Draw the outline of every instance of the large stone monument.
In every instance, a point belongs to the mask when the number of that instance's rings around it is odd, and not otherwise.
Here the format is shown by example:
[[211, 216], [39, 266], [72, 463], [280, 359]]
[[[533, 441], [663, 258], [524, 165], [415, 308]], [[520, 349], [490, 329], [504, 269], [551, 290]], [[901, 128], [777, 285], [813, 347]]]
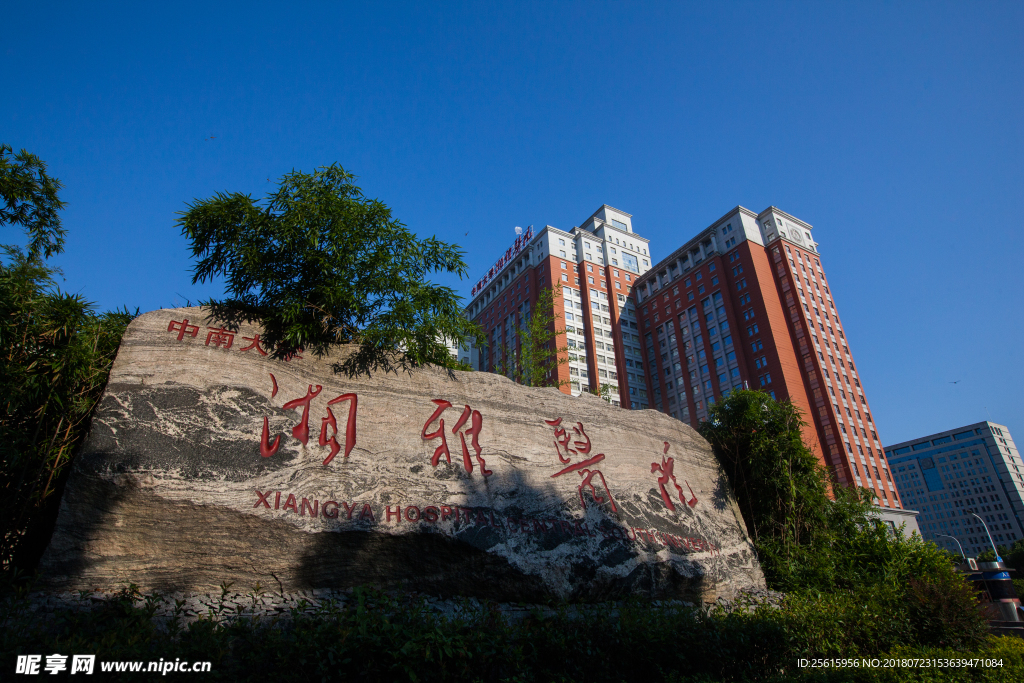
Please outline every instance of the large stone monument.
[[89, 433], [67, 484], [52, 540], [40, 568], [52, 588], [110, 590], [130, 581], [145, 590], [205, 591], [224, 583], [294, 590], [362, 585], [517, 601], [610, 599], [627, 595], [710, 600], [765, 586], [737, 507], [709, 445], [687, 425], [655, 411], [626, 411], [593, 396], [570, 397], [554, 389], [525, 388], [495, 374], [424, 369], [351, 378], [333, 372], [334, 359], [301, 354], [286, 361], [272, 359], [261, 346], [258, 327], [229, 328], [198, 307], [147, 312], [129, 326]]

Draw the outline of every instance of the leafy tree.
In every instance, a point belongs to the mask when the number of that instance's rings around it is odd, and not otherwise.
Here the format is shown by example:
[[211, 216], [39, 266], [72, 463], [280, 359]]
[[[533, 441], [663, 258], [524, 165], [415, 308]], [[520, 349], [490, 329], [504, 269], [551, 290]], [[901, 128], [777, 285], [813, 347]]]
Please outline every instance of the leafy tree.
[[29, 238], [28, 252], [30, 256], [48, 258], [54, 254], [62, 252], [66, 233], [61, 224], [59, 212], [66, 205], [58, 198], [58, 191], [63, 187], [60, 181], [47, 175], [46, 164], [36, 156], [23, 150], [14, 156], [10, 145], [0, 144], [0, 225], [7, 224], [20, 225], [28, 232]]
[[709, 419], [700, 425], [700, 432], [709, 442], [725, 468], [745, 520], [755, 543], [776, 542], [786, 551], [796, 545], [808, 542], [816, 529], [824, 523], [823, 515], [829, 492], [827, 478], [816, 457], [803, 443], [800, 427], [803, 423], [796, 408], [788, 402], [776, 402], [767, 393], [740, 390], [713, 404], [709, 412]]
[[594, 387], [588, 392], [610, 403], [613, 396], [612, 389], [612, 385], [605, 383], [600, 383], [599, 386]]
[[1024, 578], [1024, 539], [1017, 539], [1009, 549], [1005, 549], [1001, 554], [1006, 564], [1017, 571], [1015, 578], [1020, 579]]
[[243, 193], [219, 194], [191, 203], [177, 220], [196, 260], [193, 283], [225, 278], [226, 299], [207, 302], [221, 318], [262, 322], [263, 338], [278, 357], [300, 348], [321, 356], [337, 344], [355, 344], [359, 348], [338, 365], [338, 370], [353, 373], [408, 364], [459, 367], [446, 348], [445, 339], [459, 345], [483, 332], [463, 316], [459, 297], [449, 288], [427, 282], [428, 274], [451, 271], [462, 277], [469, 272], [457, 247], [432, 238], [418, 240], [381, 200], [366, 198], [350, 174], [337, 164], [316, 169], [312, 174], [294, 171], [285, 175], [260, 206]]
[[562, 356], [569, 348], [556, 346], [557, 336], [565, 333], [564, 327], [559, 329], [556, 322], [561, 316], [553, 313], [555, 300], [562, 295], [549, 287], [540, 290], [536, 304], [526, 317], [516, 334], [517, 344], [511, 349], [503, 349], [502, 357], [496, 367], [498, 373], [508, 376], [516, 382], [527, 386], [542, 387], [560, 387], [568, 385], [568, 380], [558, 380], [557, 368], [568, 362], [567, 356]]
[[[934, 626], [947, 636], [959, 631], [973, 639], [982, 627], [970, 590], [963, 591], [963, 579], [955, 574], [949, 554], [915, 534], [909, 539], [894, 533], [878, 518], [871, 491], [832, 485], [823, 467], [801, 440], [801, 419], [798, 410], [787, 402], [777, 402], [763, 392], [738, 391], [714, 404], [699, 431], [711, 444], [729, 479], [770, 585], [784, 591], [851, 591], [921, 623], [941, 618], [943, 622]], [[936, 595], [942, 595], [947, 614], [939, 615], [933, 609]]]
[[30, 238], [27, 251], [17, 246], [5, 245], [6, 263], [0, 263], [0, 394], [4, 403], [0, 416], [0, 482], [6, 513], [0, 517], [0, 564], [5, 572], [15, 567], [32, 567], [47, 544], [63, 478], [75, 449], [87, 429], [89, 417], [102, 392], [123, 332], [134, 315], [125, 310], [98, 314], [82, 296], [61, 292], [52, 279], [57, 270], [45, 264], [44, 259], [63, 250], [65, 232], [56, 212], [64, 206], [56, 194], [62, 184], [46, 175], [44, 162], [23, 150], [12, 162], [7, 156], [12, 148], [0, 145], [0, 195], [6, 208], [0, 209], [0, 224], [21, 224]]

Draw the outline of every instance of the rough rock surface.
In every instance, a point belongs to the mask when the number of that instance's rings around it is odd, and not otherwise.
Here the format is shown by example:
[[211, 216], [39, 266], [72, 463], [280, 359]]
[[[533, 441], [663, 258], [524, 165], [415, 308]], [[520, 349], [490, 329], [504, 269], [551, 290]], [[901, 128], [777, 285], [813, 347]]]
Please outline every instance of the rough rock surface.
[[365, 584], [443, 596], [472, 596], [506, 601], [607, 600], [631, 594], [705, 602], [765, 586], [737, 508], [710, 447], [689, 426], [656, 411], [626, 411], [589, 396], [574, 398], [552, 389], [525, 388], [491, 373], [448, 373], [432, 368], [351, 378], [333, 372], [334, 358], [299, 357], [284, 362], [261, 354], [256, 327], [229, 328], [198, 308], [158, 310], [141, 316], [128, 328], [89, 434], [67, 484], [53, 537], [40, 568], [53, 589], [110, 591], [130, 582], [145, 590], [201, 592], [232, 581], [236, 589], [258, 585], [281, 592], [339, 589]]

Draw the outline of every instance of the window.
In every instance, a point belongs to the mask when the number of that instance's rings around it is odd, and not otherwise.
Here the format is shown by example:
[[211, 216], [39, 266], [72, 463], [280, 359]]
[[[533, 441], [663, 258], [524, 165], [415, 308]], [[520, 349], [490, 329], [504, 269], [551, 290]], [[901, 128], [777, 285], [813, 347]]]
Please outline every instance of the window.
[[563, 273], [561, 276], [562, 281], [564, 282], [568, 282], [568, 278], [567, 274]]
[[562, 261], [564, 262], [561, 262], [561, 267], [563, 270], [568, 268], [566, 262]]
[[[589, 264], [586, 265], [587, 272], [593, 272], [593, 266]], [[589, 256], [588, 257], [589, 259]]]
[[[559, 252], [561, 258], [566, 258], [566, 253], [564, 250]], [[565, 267], [564, 263], [563, 266], [564, 267]]]
[[594, 277], [589, 275], [587, 279], [589, 284], [594, 284], [595, 282]]

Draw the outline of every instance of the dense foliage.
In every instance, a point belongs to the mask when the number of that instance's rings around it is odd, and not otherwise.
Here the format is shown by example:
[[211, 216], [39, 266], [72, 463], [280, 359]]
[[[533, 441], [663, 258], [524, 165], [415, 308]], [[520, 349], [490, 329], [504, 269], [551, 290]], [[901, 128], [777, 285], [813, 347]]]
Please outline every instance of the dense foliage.
[[[758, 603], [731, 612], [680, 607], [653, 607], [647, 600], [624, 603], [615, 612], [597, 606], [545, 616], [539, 612], [518, 621], [506, 621], [498, 611], [470, 612], [471, 617], [449, 620], [413, 609], [400, 609], [387, 595], [358, 590], [345, 608], [328, 602], [311, 615], [294, 614], [293, 620], [275, 623], [241, 620], [230, 623], [216, 621], [236, 608], [231, 603], [213, 607], [208, 619], [163, 631], [153, 622], [151, 605], [126, 592], [122, 600], [90, 613], [61, 612], [50, 622], [12, 602], [6, 614], [0, 613], [0, 659], [7, 664], [23, 653], [96, 653], [99, 660], [163, 660], [212, 661], [212, 671], [202, 678], [227, 681], [302, 680], [453, 682], [458, 681], [631, 681], [664, 682], [704, 681], [877, 680], [1010, 681], [1024, 678], [1024, 640], [1006, 637], [967, 642], [950, 629], [914, 614], [912, 608], [891, 613], [885, 597], [792, 595], [778, 607]], [[844, 658], [990, 658], [1002, 662], [998, 668], [860, 668], [822, 671], [798, 666], [799, 659]]]
[[788, 402], [777, 402], [762, 392], [738, 391], [715, 404], [700, 430], [724, 465], [770, 586], [787, 592], [828, 595], [834, 601], [850, 595], [872, 601], [888, 619], [915, 619], [928, 622], [949, 635], [960, 632], [961, 637], [979, 639], [986, 627], [973, 593], [962, 577], [955, 573], [949, 554], [915, 534], [910, 539], [894, 533], [873, 513], [872, 496], [869, 491], [836, 486], [801, 439], [799, 412]]
[[527, 386], [542, 387], [560, 387], [568, 384], [568, 380], [559, 380], [557, 376], [558, 366], [568, 363], [567, 347], [557, 348], [556, 343], [557, 335], [566, 333], [564, 327], [559, 328], [557, 324], [559, 316], [553, 312], [555, 299], [562, 295], [550, 288], [541, 288], [532, 311], [528, 311], [509, 346], [500, 350], [501, 358], [496, 369], [498, 373], [508, 376], [516, 382]]
[[420, 240], [397, 219], [382, 201], [367, 198], [353, 182], [355, 177], [336, 164], [316, 169], [312, 174], [295, 171], [286, 174], [261, 206], [242, 193], [221, 194], [191, 203], [178, 222], [196, 260], [193, 282], [204, 282], [224, 277], [227, 299], [207, 302], [221, 318], [261, 322], [263, 340], [281, 357], [301, 348], [321, 356], [335, 344], [357, 344], [359, 349], [338, 367], [350, 373], [407, 364], [427, 364], [450, 368], [459, 367], [446, 348], [446, 341], [459, 345], [482, 334], [480, 329], [463, 316], [459, 298], [452, 289], [429, 282], [428, 276], [439, 271], [465, 276], [468, 269], [458, 248], [432, 237]]
[[46, 172], [46, 164], [36, 156], [23, 149], [15, 156], [11, 146], [0, 143], [0, 225], [20, 225], [29, 233], [28, 256], [46, 258], [62, 251], [66, 232], [62, 226], [59, 213], [65, 206], [57, 194], [63, 186], [58, 179], [50, 177]]
[[126, 311], [97, 314], [83, 297], [62, 292], [53, 281], [58, 271], [47, 265], [43, 259], [62, 250], [65, 232], [56, 213], [63, 205], [55, 194], [62, 184], [46, 175], [46, 165], [24, 150], [12, 162], [4, 156], [11, 148], [0, 145], [0, 199], [5, 207], [0, 213], [0, 222], [23, 226], [29, 237], [27, 250], [9, 244], [3, 247], [6, 257], [0, 264], [0, 397], [4, 403], [0, 415], [0, 493], [4, 500], [4, 514], [0, 516], [0, 567], [5, 572], [15, 567], [33, 567], [48, 541], [62, 483], [76, 446], [86, 431], [89, 416], [102, 391], [123, 332], [133, 316]]
[[[815, 542], [828, 521], [828, 493], [819, 462], [802, 441], [800, 416], [791, 404], [772, 400], [766, 393], [751, 391], [737, 391], [728, 397], [712, 405], [708, 420], [700, 424], [700, 434], [708, 440], [726, 471], [750, 533], [757, 544], [778, 546], [780, 552], [787, 556], [798, 548]], [[856, 505], [856, 499], [844, 499], [845, 504]]]

